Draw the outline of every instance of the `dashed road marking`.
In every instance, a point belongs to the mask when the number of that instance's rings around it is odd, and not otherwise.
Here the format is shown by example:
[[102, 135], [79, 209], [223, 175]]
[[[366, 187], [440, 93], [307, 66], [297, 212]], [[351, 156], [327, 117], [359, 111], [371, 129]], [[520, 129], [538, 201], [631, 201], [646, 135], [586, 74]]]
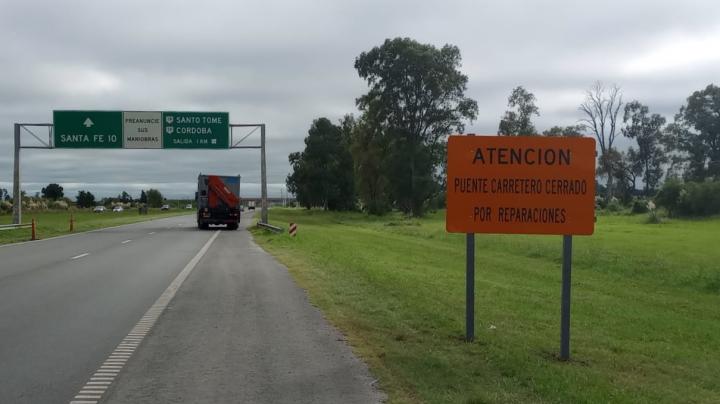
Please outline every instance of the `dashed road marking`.
[[70, 258], [72, 259], [70, 260], [73, 260], [85, 257], [86, 256], [91, 255], [88, 253], [82, 253], [84, 254], [80, 254]]
[[[177, 291], [220, 233], [220, 231], [216, 231], [200, 250], [187, 264], [134, 327], [89, 379], [69, 404], [97, 404], [110, 385], [114, 382], [118, 374], [124, 367], [126, 363], [172, 299]], [[73, 259], [88, 255], [88, 253], [73, 258]], [[127, 239], [123, 244], [132, 241]]]
[[150, 235], [155, 234], [154, 230], [153, 232], [149, 232], [148, 234]]

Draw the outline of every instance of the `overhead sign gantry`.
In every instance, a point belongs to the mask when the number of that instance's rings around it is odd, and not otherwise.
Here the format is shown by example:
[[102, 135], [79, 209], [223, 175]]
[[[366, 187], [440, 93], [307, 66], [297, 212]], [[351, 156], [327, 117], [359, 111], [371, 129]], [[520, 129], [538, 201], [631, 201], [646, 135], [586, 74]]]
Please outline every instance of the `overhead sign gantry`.
[[[58, 110], [53, 112], [53, 123], [18, 123], [14, 124], [15, 145], [14, 184], [13, 188], [14, 204], [13, 223], [21, 224], [20, 171], [20, 148], [50, 149], [57, 148], [75, 149], [79, 148], [124, 149], [260, 149], [261, 157], [261, 196], [262, 202], [261, 223], [267, 223], [267, 188], [265, 146], [265, 124], [230, 124], [228, 112], [149, 111]], [[42, 145], [38, 146], [23, 146], [21, 142], [21, 134], [24, 129]], [[240, 145], [248, 136], [260, 129], [260, 145], [252, 146]], [[48, 127], [47, 142], [30, 130], [31, 127]], [[233, 138], [233, 129], [250, 129], [250, 131], [237, 141]]]

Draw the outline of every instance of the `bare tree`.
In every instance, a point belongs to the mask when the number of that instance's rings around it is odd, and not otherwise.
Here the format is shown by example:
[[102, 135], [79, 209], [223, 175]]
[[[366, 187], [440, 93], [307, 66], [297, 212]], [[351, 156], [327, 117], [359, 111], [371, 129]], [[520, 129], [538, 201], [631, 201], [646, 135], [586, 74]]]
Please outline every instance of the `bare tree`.
[[[594, 134], [600, 146], [601, 151], [600, 162], [600, 172], [611, 173], [615, 172], [614, 164], [616, 160], [608, 157], [613, 153], [613, 144], [617, 136], [621, 136], [622, 132], [617, 129], [618, 115], [623, 103], [621, 90], [617, 85], [607, 88], [602, 82], [598, 81], [586, 92], [586, 99], [578, 108], [587, 116], [579, 121], [584, 129]], [[613, 196], [613, 174], [608, 174], [606, 200], [608, 203]]]

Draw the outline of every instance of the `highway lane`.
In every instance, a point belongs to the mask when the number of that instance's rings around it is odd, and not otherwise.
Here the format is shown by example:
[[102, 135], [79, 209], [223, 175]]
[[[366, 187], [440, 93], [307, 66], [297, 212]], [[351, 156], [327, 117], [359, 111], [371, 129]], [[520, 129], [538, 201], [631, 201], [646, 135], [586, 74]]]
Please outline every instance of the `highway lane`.
[[213, 231], [197, 231], [192, 215], [157, 220], [48, 240], [0, 247], [0, 403], [68, 403], [90, 375], [117, 345], [176, 276], [212, 235]]
[[[295, 283], [287, 269], [254, 243], [248, 231], [222, 231], [182, 285], [168, 307], [102, 397], [101, 404], [130, 403], [249, 403], [365, 404], [381, 402], [384, 395], [375, 389], [373, 379], [367, 368], [352, 352], [339, 332], [326, 322], [321, 312], [310, 303], [304, 290]], [[240, 224], [244, 228], [252, 223], [247, 215]]]

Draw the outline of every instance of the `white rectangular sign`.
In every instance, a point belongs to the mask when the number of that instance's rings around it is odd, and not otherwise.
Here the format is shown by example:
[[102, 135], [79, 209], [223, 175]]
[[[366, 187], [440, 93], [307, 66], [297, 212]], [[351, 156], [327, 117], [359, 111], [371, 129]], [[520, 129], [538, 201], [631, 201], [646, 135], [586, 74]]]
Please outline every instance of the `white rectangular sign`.
[[124, 148], [137, 149], [158, 149], [163, 147], [162, 136], [162, 112], [151, 112], [129, 111], [123, 113], [123, 120]]

